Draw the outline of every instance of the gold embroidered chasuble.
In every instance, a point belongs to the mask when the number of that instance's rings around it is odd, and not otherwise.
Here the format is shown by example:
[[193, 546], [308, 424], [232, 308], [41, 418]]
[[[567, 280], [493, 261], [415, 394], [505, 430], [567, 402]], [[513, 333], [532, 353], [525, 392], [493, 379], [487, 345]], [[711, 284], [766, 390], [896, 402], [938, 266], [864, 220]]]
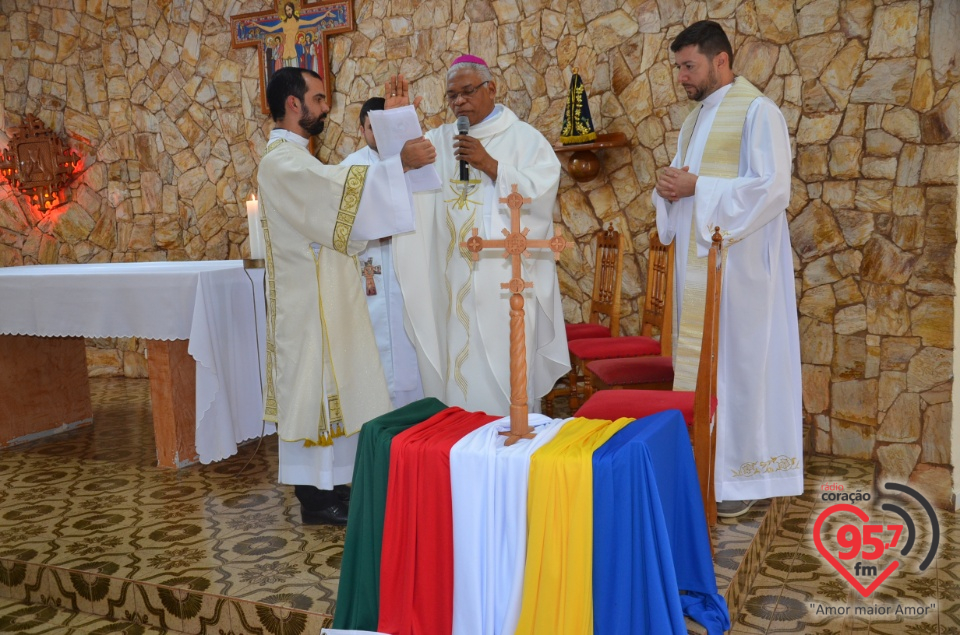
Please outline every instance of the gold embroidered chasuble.
[[[334, 437], [352, 434], [365, 422], [390, 410], [391, 404], [365, 302], [358, 281], [360, 273], [356, 255], [365, 247], [366, 241], [350, 240], [366, 179], [367, 166], [324, 166], [299, 144], [278, 139], [269, 144], [258, 169], [261, 215], [266, 243], [267, 292], [268, 299], [265, 420], [277, 423], [280, 440], [330, 445]], [[311, 243], [321, 246], [316, 253]]]

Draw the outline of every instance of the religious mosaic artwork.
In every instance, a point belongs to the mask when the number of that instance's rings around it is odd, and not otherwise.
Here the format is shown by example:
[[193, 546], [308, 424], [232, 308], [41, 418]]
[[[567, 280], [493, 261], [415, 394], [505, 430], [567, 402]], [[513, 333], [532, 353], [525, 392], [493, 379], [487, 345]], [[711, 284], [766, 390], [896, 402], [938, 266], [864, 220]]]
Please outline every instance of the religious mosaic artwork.
[[38, 118], [28, 113], [22, 125], [12, 128], [9, 146], [0, 152], [0, 172], [7, 182], [28, 198], [31, 204], [44, 212], [64, 202], [63, 188], [73, 179], [81, 157], [73, 150], [65, 146], [61, 139]]
[[258, 50], [261, 90], [261, 106], [264, 113], [269, 112], [266, 100], [265, 89], [270, 79], [277, 70], [284, 67], [298, 67], [313, 70], [323, 78], [329, 103], [332, 94], [327, 49], [327, 38], [331, 35], [352, 31], [354, 27], [352, 6], [349, 2], [343, 1], [300, 4], [300, 0], [275, 0], [275, 10], [237, 15], [231, 18], [232, 46], [236, 48], [257, 46]]

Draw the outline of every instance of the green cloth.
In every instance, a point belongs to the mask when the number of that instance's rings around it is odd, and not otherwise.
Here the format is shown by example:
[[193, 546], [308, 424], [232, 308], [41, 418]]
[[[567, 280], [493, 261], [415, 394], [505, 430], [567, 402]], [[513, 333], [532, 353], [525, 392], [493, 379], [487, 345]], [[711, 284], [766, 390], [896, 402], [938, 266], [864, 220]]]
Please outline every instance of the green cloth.
[[376, 631], [379, 615], [379, 589], [381, 554], [389, 472], [391, 443], [396, 435], [446, 409], [446, 405], [434, 398], [425, 398], [383, 415], [364, 424], [360, 431], [352, 484], [347, 529], [342, 559], [340, 582], [332, 628]]

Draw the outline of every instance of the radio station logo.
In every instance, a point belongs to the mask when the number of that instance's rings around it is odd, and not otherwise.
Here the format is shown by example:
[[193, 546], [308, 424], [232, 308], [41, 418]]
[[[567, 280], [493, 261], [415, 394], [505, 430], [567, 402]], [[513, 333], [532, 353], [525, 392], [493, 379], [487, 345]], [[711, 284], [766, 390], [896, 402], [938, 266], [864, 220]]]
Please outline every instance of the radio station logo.
[[[904, 563], [895, 557], [881, 568], [880, 560], [889, 552], [899, 550], [899, 557], [904, 558], [912, 552], [916, 544], [916, 525], [913, 518], [906, 510], [892, 503], [884, 503], [881, 508], [896, 515], [901, 522], [887, 523], [871, 523], [869, 513], [851, 503], [869, 502], [871, 494], [843, 493], [843, 485], [825, 486], [821, 498], [827, 501], [847, 501], [827, 507], [817, 518], [813, 531], [816, 549], [865, 599]], [[940, 532], [938, 519], [927, 499], [913, 488], [896, 483], [887, 483], [883, 486], [887, 491], [897, 492], [913, 498], [925, 511], [931, 530], [931, 539], [928, 551], [919, 567], [922, 572], [933, 562], [938, 547]], [[829, 521], [832, 526], [836, 520], [841, 522], [833, 538], [837, 548], [835, 552], [824, 543], [823, 526]]]

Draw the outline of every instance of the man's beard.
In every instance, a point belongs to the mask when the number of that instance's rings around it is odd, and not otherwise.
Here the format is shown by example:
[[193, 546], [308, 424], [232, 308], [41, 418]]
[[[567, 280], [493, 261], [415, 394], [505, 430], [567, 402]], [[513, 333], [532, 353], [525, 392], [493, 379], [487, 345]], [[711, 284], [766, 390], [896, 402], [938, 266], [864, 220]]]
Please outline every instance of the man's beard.
[[314, 117], [305, 111], [298, 123], [308, 134], [310, 136], [318, 135], [323, 131], [326, 117], [326, 114]]
[[699, 85], [694, 86], [695, 92], [688, 97], [694, 101], [699, 102], [718, 88], [719, 84], [719, 79], [715, 70], [716, 69], [711, 68], [708, 74], [706, 81]]

